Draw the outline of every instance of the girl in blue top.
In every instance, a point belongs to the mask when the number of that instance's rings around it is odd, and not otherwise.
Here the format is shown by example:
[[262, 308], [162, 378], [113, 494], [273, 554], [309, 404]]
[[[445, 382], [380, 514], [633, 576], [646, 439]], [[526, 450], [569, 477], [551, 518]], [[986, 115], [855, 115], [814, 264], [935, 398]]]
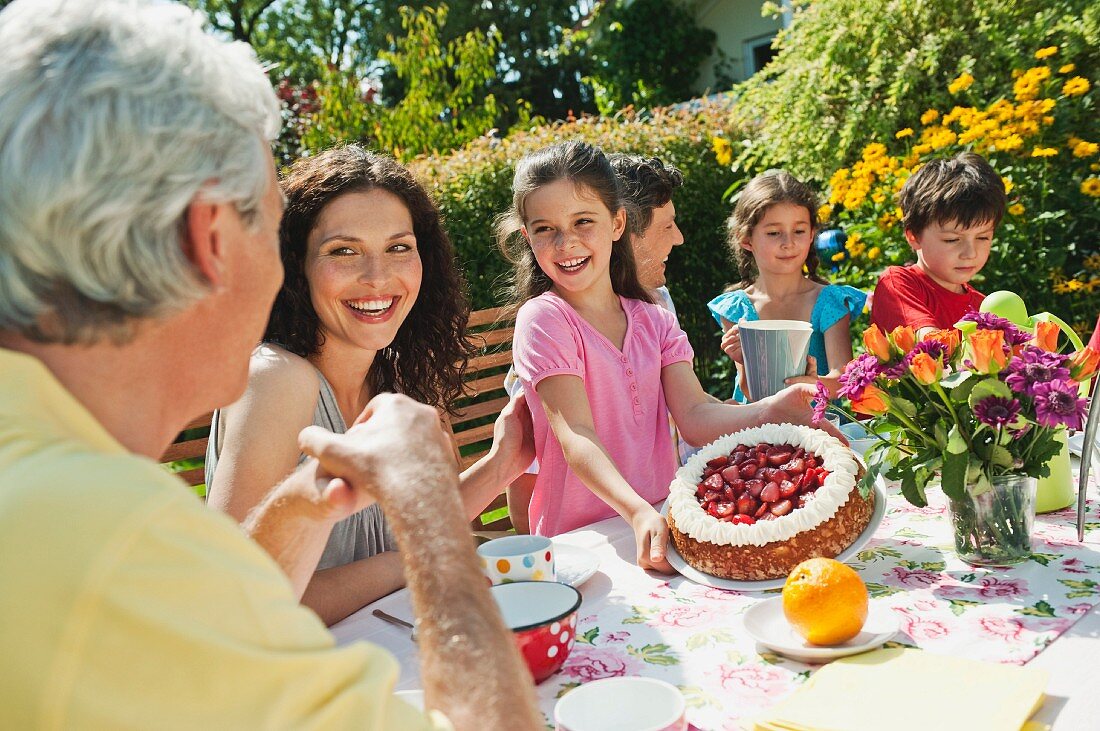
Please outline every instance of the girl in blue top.
[[788, 379], [787, 384], [822, 381], [835, 398], [839, 385], [838, 380], [843, 368], [853, 357], [849, 328], [850, 321], [862, 311], [867, 296], [859, 290], [845, 285], [830, 285], [818, 273], [819, 261], [814, 243], [817, 221], [818, 202], [811, 188], [782, 170], [769, 170], [750, 181], [741, 194], [730, 218], [728, 243], [739, 270], [740, 283], [710, 302], [708, 307], [723, 329], [722, 349], [737, 365], [739, 373], [733, 396], [736, 401], [746, 402], [743, 358], [737, 324], [743, 320], [774, 319], [802, 320], [811, 323], [813, 330], [810, 342], [807, 375]]

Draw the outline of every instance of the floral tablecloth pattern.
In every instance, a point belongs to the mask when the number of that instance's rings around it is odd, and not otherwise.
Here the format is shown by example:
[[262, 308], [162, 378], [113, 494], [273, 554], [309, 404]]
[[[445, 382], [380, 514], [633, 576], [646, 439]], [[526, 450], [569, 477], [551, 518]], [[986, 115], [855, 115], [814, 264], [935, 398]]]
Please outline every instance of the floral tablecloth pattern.
[[[891, 607], [902, 628], [894, 642], [945, 654], [995, 662], [1021, 664], [1031, 659], [1100, 601], [1100, 518], [1097, 514], [1096, 483], [1091, 479], [1085, 543], [1077, 543], [1074, 509], [1036, 517], [1032, 559], [1010, 569], [975, 569], [955, 557], [943, 493], [930, 490], [927, 508], [914, 508], [891, 488], [884, 519], [871, 542], [850, 562], [867, 584], [873, 601]], [[734, 592], [698, 585], [680, 577], [667, 578], [649, 575], [633, 567], [631, 571], [616, 571], [603, 597], [586, 598], [578, 623], [577, 643], [562, 670], [538, 687], [542, 709], [552, 709], [555, 699], [579, 683], [614, 676], [642, 675], [663, 679], [679, 687], [687, 699], [691, 724], [706, 731], [736, 729], [803, 683], [815, 667], [758, 650], [743, 626], [742, 615], [752, 605], [779, 592]]]

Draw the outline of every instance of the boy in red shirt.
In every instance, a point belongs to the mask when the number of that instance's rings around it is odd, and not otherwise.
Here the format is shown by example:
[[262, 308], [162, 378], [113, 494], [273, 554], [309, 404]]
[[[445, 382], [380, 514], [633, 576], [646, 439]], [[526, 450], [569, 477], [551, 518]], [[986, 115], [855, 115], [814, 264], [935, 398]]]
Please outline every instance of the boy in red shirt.
[[925, 164], [907, 180], [899, 195], [906, 240], [916, 253], [917, 261], [910, 265], [888, 267], [881, 277], [873, 295], [871, 321], [886, 333], [903, 324], [912, 327], [919, 337], [934, 329], [953, 327], [967, 312], [978, 309], [985, 296], [968, 284], [987, 262], [994, 232], [1006, 210], [1006, 194], [1003, 181], [983, 157], [973, 153], [961, 153], [953, 158], [933, 160]]

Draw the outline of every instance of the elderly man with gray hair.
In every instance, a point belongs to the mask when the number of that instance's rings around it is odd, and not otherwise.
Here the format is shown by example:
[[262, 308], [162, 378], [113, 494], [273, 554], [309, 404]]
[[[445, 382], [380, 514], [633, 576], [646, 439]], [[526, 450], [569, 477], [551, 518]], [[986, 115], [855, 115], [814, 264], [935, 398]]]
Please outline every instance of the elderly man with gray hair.
[[[227, 517], [205, 507], [155, 460], [191, 418], [238, 398], [246, 383], [249, 353], [259, 339], [282, 276], [277, 236], [282, 203], [268, 142], [277, 132], [279, 113], [272, 89], [248, 47], [207, 36], [196, 14], [174, 3], [127, 0], [19, 0], [0, 13], [0, 643], [0, 728], [429, 728], [534, 728], [539, 725], [530, 680], [481, 578], [459, 500], [453, 456], [433, 410], [396, 395], [378, 396], [346, 435], [304, 430], [300, 447], [314, 457], [276, 488], [244, 526], [255, 542]], [[392, 698], [397, 663], [381, 650], [361, 643], [338, 649], [318, 618], [297, 602], [334, 522], [374, 501], [380, 500], [394, 524], [419, 622], [419, 648], [430, 718]]]

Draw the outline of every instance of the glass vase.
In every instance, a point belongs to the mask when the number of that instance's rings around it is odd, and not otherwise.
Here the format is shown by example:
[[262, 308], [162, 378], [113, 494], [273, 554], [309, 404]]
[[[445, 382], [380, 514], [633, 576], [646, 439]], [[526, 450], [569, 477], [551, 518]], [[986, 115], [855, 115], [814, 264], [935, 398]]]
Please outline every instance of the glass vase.
[[964, 500], [949, 499], [949, 510], [952, 523], [956, 551], [959, 557], [969, 564], [977, 566], [1007, 566], [1027, 560], [1031, 554], [1031, 533], [1034, 519], [1037, 479], [1019, 474], [999, 475], [992, 479], [992, 489], [976, 496], [971, 495], [969, 486]]

